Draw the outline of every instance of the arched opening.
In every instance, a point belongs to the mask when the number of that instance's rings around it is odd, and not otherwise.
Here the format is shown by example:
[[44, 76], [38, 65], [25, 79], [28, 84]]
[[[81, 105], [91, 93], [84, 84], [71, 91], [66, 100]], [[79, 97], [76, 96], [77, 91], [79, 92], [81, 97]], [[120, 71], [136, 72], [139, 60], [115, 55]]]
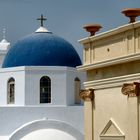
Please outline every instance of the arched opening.
[[30, 133], [23, 137], [21, 140], [40, 140], [38, 139], [45, 140], [65, 140], [63, 139], [68, 140], [76, 140], [74, 137], [67, 133], [66, 132], [55, 129], [39, 129], [41, 130], [37, 130]]
[[84, 135], [78, 130], [72, 126], [67, 123], [55, 120], [35, 120], [35, 121], [25, 124], [12, 133], [10, 137], [9, 136], [9, 140], [40, 140], [38, 139], [45, 140], [56, 140], [54, 139], [61, 140], [84, 140]]
[[80, 104], [81, 102], [80, 96], [79, 95], [81, 87], [81, 83], [80, 79], [76, 77], [74, 81], [75, 87], [75, 102], [76, 104]]
[[7, 96], [7, 103], [10, 104], [14, 104], [15, 100], [15, 79], [14, 78], [10, 78], [8, 81], [7, 86], [8, 91]]
[[40, 80], [40, 103], [51, 103], [51, 79], [47, 76], [43, 76]]

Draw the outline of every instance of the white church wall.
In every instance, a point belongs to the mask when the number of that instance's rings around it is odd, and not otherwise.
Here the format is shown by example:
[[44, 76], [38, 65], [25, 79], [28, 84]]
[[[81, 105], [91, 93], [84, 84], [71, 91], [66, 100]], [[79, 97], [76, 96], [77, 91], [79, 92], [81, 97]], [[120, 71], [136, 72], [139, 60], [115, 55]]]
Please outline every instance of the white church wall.
[[8, 140], [10, 138], [7, 136], [0, 136], [0, 139], [3, 140]]
[[67, 82], [66, 87], [67, 85], [66, 89], [67, 87], [66, 91], [67, 97], [67, 104], [69, 105], [73, 105], [75, 100], [74, 91], [75, 87], [74, 86], [74, 81], [76, 74], [75, 75], [76, 71], [72, 70], [68, 70], [70, 71], [67, 71]]
[[[72, 84], [67, 78], [67, 71], [71, 71], [69, 77], [70, 75], [72, 80], [74, 83], [73, 79], [78, 76], [77, 75], [77, 74], [73, 68], [61, 67], [17, 67], [13, 68], [10, 68], [0, 69], [0, 81], [2, 81], [0, 85], [0, 91], [1, 95], [0, 100], [0, 112], [1, 116], [0, 123], [1, 124], [0, 129], [0, 139], [3, 140], [10, 140], [6, 138], [9, 136], [16, 130], [23, 125], [29, 122], [40, 119], [52, 119], [62, 121], [66, 123], [68, 123], [76, 129], [81, 133], [83, 133], [83, 106], [67, 106], [69, 102], [65, 99], [67, 99], [67, 95], [71, 94], [72, 90], [69, 91], [67, 87], [68, 86], [70, 86], [66, 84]], [[52, 104], [45, 106], [39, 103], [39, 92], [40, 78], [43, 76], [48, 76], [51, 78], [52, 84], [52, 101], [54, 101]], [[7, 82], [12, 76], [15, 80], [15, 104], [11, 105], [7, 105]], [[68, 91], [68, 94], [65, 93]]]
[[52, 104], [59, 105], [65, 105], [67, 104], [66, 97], [66, 85], [67, 87], [66, 82], [66, 71], [60, 71], [56, 74], [58, 75], [56, 77], [54, 73], [52, 76]]
[[[26, 77], [25, 84], [26, 82], [25, 103], [27, 105], [61, 105], [66, 105], [66, 68], [60, 67], [36, 67], [38, 68], [32, 67], [26, 67]], [[40, 79], [44, 76], [48, 76], [51, 80], [51, 103], [44, 104], [40, 104]]]
[[56, 129], [40, 129], [42, 130], [38, 130], [30, 133], [22, 138], [21, 140], [30, 140], [28, 139], [33, 140], [39, 140], [41, 137], [41, 140], [47, 140], [45, 139], [50, 140], [54, 139], [55, 140], [55, 139], [60, 140], [65, 140], [63, 139], [68, 140], [75, 140], [77, 139], [67, 133], [64, 132]]
[[83, 140], [83, 134], [68, 123], [62, 121], [54, 120], [42, 119], [40, 120], [35, 120], [31, 122], [27, 123], [16, 130], [12, 133], [9, 139], [10, 140], [19, 140], [39, 139], [41, 138], [47, 140], [57, 139], [64, 140]]
[[8, 42], [5, 38], [5, 36], [0, 43], [0, 67], [1, 67], [5, 56], [8, 51], [10, 47], [10, 42]]
[[37, 74], [32, 74], [34, 73], [30, 74], [30, 71], [26, 71], [25, 74], [26, 72], [25, 77], [25, 105], [38, 105], [39, 103], [39, 81], [38, 83], [39, 79]]
[[[21, 127], [26, 124], [33, 121], [38, 120], [44, 120], [46, 117], [46, 120], [56, 120], [59, 122], [61, 122], [61, 121], [73, 127], [78, 131], [83, 134], [84, 132], [83, 128], [84, 123], [83, 118], [83, 106], [75, 106], [59, 107], [61, 106], [53, 107], [41, 107], [37, 106], [31, 107], [27, 106], [29, 107], [0, 107], [0, 112], [1, 116], [0, 123], [0, 136], [4, 136], [2, 137], [10, 136], [13, 132]], [[61, 123], [60, 124], [59, 126], [61, 126]], [[0, 138], [2, 140], [1, 138], [1, 137]]]
[[[81, 71], [77, 71], [77, 73], [76, 73], [78, 78], [80, 79], [80, 87], [81, 89], [79, 90], [84, 89], [85, 89], [84, 82], [87, 81], [87, 77], [86, 72]], [[83, 99], [82, 101], [80, 97], [81, 103], [82, 105], [83, 103]]]
[[[25, 104], [28, 105], [48, 105], [46, 106], [53, 105], [72, 105], [75, 103], [74, 88], [75, 90], [74, 83], [74, 79], [78, 76], [81, 81], [82, 84], [84, 80], [85, 82], [86, 77], [85, 73], [81, 72], [76, 72], [78, 71], [74, 68], [62, 67], [53, 67], [48, 66], [50, 67], [26, 67], [26, 78], [25, 82], [26, 86], [25, 91], [26, 89], [25, 96]], [[51, 103], [44, 104], [40, 104], [40, 79], [44, 76], [48, 76], [51, 80]]]
[[0, 49], [0, 67], [2, 67], [2, 65], [4, 58], [6, 54], [6, 51], [1, 51]]
[[[13, 105], [42, 105], [40, 106], [47, 105], [47, 106], [54, 105], [73, 105], [75, 102], [75, 97], [74, 88], [75, 90], [74, 80], [77, 76], [80, 80], [82, 84], [84, 80], [85, 82], [85, 74], [81, 72], [76, 72], [78, 71], [74, 68], [62, 67], [35, 67], [31, 66], [33, 67], [20, 67], [1, 69], [0, 72], [0, 80], [3, 81], [0, 85], [1, 96], [0, 101], [0, 105], [7, 105], [7, 83], [9, 79], [9, 78], [13, 77], [15, 80], [15, 102]], [[43, 76], [47, 76], [50, 77], [51, 81], [51, 103], [42, 103], [40, 104], [40, 80]]]
[[81, 89], [84, 88], [82, 83], [85, 81], [86, 81], [86, 74], [83, 72], [78, 72], [77, 70], [73, 69], [69, 69], [67, 72], [67, 92], [66, 90], [67, 96], [67, 103], [68, 105], [72, 105], [75, 104], [75, 78], [78, 78], [80, 81], [81, 85]]
[[0, 43], [0, 51], [4, 51], [7, 52], [8, 51], [10, 47], [10, 43], [3, 43], [1, 42], [5, 40], [2, 40]]
[[[0, 81], [2, 81], [0, 85], [0, 91], [1, 95], [0, 100], [0, 104], [1, 106], [5, 105], [3, 106], [8, 105], [24, 105], [24, 99], [25, 87], [25, 83], [24, 85], [25, 78], [24, 67], [19, 67], [21, 68], [14, 68], [14, 69], [12, 68], [0, 69]], [[7, 83], [8, 81], [12, 76], [15, 80], [15, 103], [13, 104], [7, 104], [7, 94], [8, 90], [7, 87]]]

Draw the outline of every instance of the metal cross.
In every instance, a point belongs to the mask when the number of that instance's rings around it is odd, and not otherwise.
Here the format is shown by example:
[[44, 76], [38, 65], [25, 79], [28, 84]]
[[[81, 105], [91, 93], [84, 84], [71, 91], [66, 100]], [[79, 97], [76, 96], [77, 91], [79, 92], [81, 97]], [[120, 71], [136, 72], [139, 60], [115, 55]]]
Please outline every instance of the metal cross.
[[3, 28], [3, 39], [7, 38], [6, 37], [6, 28]]
[[41, 17], [36, 20], [40, 20], [41, 24], [42, 28], [43, 27], [43, 23], [46, 19], [47, 20], [44, 16], [43, 18], [43, 14], [41, 14]]

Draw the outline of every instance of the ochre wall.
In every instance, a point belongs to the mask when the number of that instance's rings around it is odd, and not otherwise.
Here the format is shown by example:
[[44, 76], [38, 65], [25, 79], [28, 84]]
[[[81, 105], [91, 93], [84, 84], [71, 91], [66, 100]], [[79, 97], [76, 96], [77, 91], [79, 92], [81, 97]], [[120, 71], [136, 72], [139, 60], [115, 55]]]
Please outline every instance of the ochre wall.
[[[129, 83], [140, 82], [140, 22], [135, 22], [137, 23], [128, 24], [106, 32], [80, 40], [80, 43], [83, 44], [84, 48], [83, 56], [84, 60], [84, 64], [78, 67], [79, 70], [87, 72], [87, 81], [83, 83], [86, 89], [94, 89], [94, 98], [91, 103], [86, 101], [85, 102], [85, 140], [106, 140], [104, 139], [111, 140], [140, 140], [140, 129], [139, 131], [140, 125], [140, 97], [138, 96], [130, 97], [127, 95], [122, 94], [122, 87], [124, 83]], [[130, 93], [133, 90], [130, 88]]]

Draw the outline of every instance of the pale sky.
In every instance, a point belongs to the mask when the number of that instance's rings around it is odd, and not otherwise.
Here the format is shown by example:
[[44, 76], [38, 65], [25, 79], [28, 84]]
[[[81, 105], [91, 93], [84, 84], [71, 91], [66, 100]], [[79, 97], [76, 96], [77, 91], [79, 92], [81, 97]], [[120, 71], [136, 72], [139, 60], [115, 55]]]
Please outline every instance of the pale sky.
[[35, 20], [42, 14], [48, 19], [45, 23], [45, 27], [49, 30], [58, 35], [64, 38], [72, 44], [76, 49], [82, 58], [82, 46], [76, 41], [88, 36], [88, 33], [82, 28], [84, 24], [95, 23], [100, 23], [103, 27], [100, 32], [103, 32], [117, 27], [121, 25], [127, 24], [129, 20], [122, 13], [121, 15], [121, 10], [125, 8], [140, 8], [140, 0], [0, 0], [0, 39], [2, 39], [2, 32], [3, 28], [6, 28], [6, 38], [12, 44], [20, 38], [35, 31], [39, 26], [39, 22]]

